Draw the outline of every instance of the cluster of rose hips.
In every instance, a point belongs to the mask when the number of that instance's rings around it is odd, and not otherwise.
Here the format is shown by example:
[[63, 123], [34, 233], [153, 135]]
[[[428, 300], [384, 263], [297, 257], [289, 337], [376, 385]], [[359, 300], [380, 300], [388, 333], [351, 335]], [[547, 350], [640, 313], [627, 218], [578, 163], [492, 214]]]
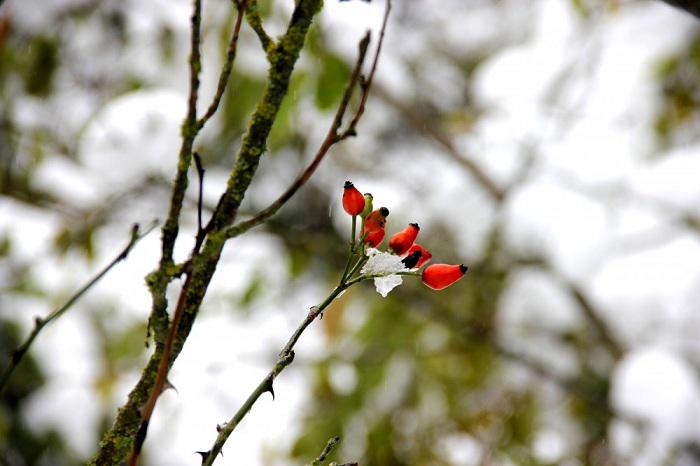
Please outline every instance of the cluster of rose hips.
[[[360, 241], [370, 247], [377, 248], [382, 242], [385, 236], [386, 221], [390, 211], [385, 207], [374, 210], [372, 205], [373, 197], [368, 193], [363, 195], [350, 181], [345, 181], [342, 203], [344, 210], [353, 217], [353, 235], [355, 226], [355, 220], [358, 215], [362, 220], [362, 234]], [[415, 242], [420, 230], [418, 223], [410, 223], [405, 229], [393, 235], [389, 241], [389, 248], [392, 253], [404, 258], [400, 260], [407, 269], [419, 268], [430, 260], [432, 256], [428, 250]], [[421, 274], [423, 283], [434, 290], [442, 290], [459, 280], [469, 268], [462, 264], [433, 264], [426, 267]]]

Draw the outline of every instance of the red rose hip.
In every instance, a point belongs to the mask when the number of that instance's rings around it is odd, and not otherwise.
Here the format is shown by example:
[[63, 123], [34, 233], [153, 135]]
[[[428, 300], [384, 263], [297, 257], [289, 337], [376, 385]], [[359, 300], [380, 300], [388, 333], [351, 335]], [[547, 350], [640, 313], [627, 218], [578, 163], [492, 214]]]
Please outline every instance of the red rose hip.
[[441, 290], [449, 286], [459, 280], [465, 274], [468, 269], [467, 265], [459, 264], [454, 265], [446, 264], [434, 264], [429, 266], [422, 272], [422, 282], [434, 290]]
[[364, 195], [358, 191], [350, 181], [346, 181], [344, 187], [342, 202], [344, 210], [350, 215], [355, 216], [360, 214], [364, 210], [365, 204], [365, 200]]
[[405, 257], [402, 261], [406, 267], [410, 269], [415, 268], [419, 268], [428, 261], [432, 258], [432, 254], [425, 248], [418, 244], [413, 244], [408, 250]]
[[393, 235], [389, 242], [389, 246], [395, 254], [401, 255], [405, 253], [410, 249], [418, 235], [420, 228], [417, 223], [410, 223], [404, 230]]

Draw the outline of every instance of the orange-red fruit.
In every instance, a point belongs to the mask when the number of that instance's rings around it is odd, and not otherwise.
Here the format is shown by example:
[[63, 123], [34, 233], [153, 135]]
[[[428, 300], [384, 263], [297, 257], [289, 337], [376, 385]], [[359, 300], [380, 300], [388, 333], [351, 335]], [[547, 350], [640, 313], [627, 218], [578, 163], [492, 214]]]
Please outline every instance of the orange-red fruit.
[[376, 248], [382, 241], [385, 235], [385, 228], [380, 228], [366, 233], [365, 242], [371, 247]]
[[364, 210], [365, 204], [365, 200], [364, 195], [358, 191], [350, 181], [346, 181], [344, 187], [342, 202], [344, 210], [350, 215], [355, 216], [360, 214]]
[[402, 261], [407, 268], [420, 268], [424, 264], [429, 261], [432, 257], [431, 253], [426, 249], [420, 245], [416, 243], [408, 249], [407, 253], [406, 258]]
[[380, 229], [384, 229], [386, 224], [386, 218], [389, 214], [389, 210], [384, 206], [369, 213], [365, 219], [363, 234], [367, 234]]
[[435, 290], [441, 290], [449, 286], [457, 281], [465, 274], [468, 269], [468, 267], [462, 264], [451, 265], [447, 264], [434, 264], [427, 267], [422, 274], [422, 281], [429, 287]]
[[416, 223], [410, 223], [404, 230], [393, 235], [389, 242], [389, 246], [396, 254], [401, 255], [408, 251], [413, 244], [417, 236], [420, 229], [419, 225]]

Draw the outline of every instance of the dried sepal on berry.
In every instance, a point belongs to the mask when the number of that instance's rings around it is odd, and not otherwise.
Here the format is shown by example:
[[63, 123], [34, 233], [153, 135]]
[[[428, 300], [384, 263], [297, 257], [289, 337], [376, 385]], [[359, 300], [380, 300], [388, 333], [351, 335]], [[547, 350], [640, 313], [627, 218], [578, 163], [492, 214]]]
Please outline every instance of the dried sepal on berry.
[[408, 250], [405, 257], [402, 261], [408, 269], [419, 268], [426, 263], [432, 258], [432, 254], [426, 249], [422, 246], [416, 243], [414, 243]]

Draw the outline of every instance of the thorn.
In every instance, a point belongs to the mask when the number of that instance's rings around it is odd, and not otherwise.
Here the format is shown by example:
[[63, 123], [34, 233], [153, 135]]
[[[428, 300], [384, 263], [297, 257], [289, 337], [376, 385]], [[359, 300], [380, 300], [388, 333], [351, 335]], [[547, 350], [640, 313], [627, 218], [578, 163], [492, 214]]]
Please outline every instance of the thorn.
[[273, 379], [268, 377], [264, 392], [270, 392], [273, 400], [275, 399], [275, 395], [273, 385]]
[[36, 316], [34, 319], [35, 324], [37, 327], [43, 324], [43, 320], [40, 316]]
[[202, 460], [202, 464], [206, 463], [205, 462], [208, 458], [210, 454], [210, 451], [198, 451], [194, 453], [197, 454], [201, 455]]
[[179, 396], [179, 393], [176, 387], [171, 383], [169, 379], [166, 379], [166, 380], [163, 386], [161, 393], [164, 393], [166, 390], [171, 389], [173, 389]]
[[224, 423], [216, 425], [216, 429], [217, 433], [220, 433], [225, 427], [227, 423], [224, 422]]

